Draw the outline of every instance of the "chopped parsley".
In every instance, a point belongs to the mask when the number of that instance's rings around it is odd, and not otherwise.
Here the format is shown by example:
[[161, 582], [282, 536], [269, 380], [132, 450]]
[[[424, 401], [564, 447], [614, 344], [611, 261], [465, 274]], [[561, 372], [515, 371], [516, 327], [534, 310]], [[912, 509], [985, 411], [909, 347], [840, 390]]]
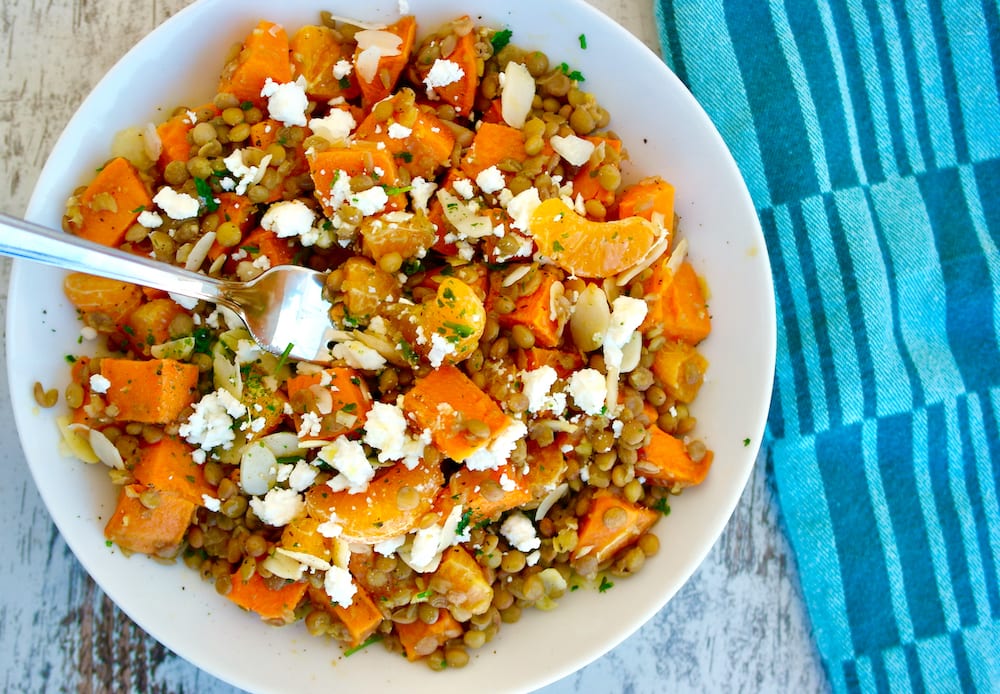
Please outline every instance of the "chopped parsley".
[[561, 71], [572, 80], [577, 82], [581, 82], [585, 81], [585, 79], [581, 72], [577, 70], [573, 70], [571, 71], [567, 63], [563, 62], [558, 66]]
[[748, 447], [750, 445], [751, 441], [751, 439], [749, 438], [745, 438], [744, 437], [743, 442], [744, 447]]
[[294, 346], [290, 341], [279, 357], [274, 369], [274, 371], [278, 371], [285, 365]]
[[497, 31], [491, 36], [490, 40], [494, 53], [498, 52], [509, 44], [512, 36], [512, 30], [508, 29], [502, 29], [504, 30]]
[[413, 159], [412, 153], [406, 150], [399, 152], [396, 156], [401, 159], [406, 163], [411, 163]]
[[215, 198], [212, 190], [206, 179], [198, 178], [194, 179], [196, 191], [199, 197], [205, 205], [207, 212], [213, 212], [217, 210], [219, 205]]
[[244, 100], [240, 105], [240, 107], [243, 111], [247, 111], [250, 110], [254, 106], [252, 102], [248, 100]]
[[559, 241], [554, 241], [552, 245], [553, 251], [556, 252], [560, 252], [564, 250], [565, 250], [561, 243], [557, 242]]
[[341, 410], [348, 413], [354, 412], [357, 408], [357, 403], [348, 403], [343, 406]]
[[146, 208], [145, 205], [140, 205], [137, 207], [130, 211], [132, 214], [136, 214], [145, 211]]
[[602, 576], [601, 581], [598, 587], [599, 592], [603, 593], [615, 586], [614, 583], [608, 580], [607, 576]]
[[403, 193], [408, 192], [413, 189], [411, 185], [395, 187], [397, 186], [382, 185], [383, 189], [387, 196], [391, 196], [396, 195]]
[[471, 508], [463, 512], [459, 522], [456, 526], [455, 533], [457, 535], [462, 535], [468, 527], [471, 520], [473, 511]]
[[446, 322], [443, 326], [453, 331], [458, 338], [466, 338], [472, 336], [474, 332], [473, 328], [467, 325], [453, 322]]
[[348, 77], [345, 76], [338, 79], [338, 86], [344, 90], [349, 89], [351, 85], [350, 81]]
[[404, 339], [399, 342], [398, 347], [402, 355], [406, 361], [412, 364], [419, 362], [419, 357], [407, 340]]
[[587, 42], [586, 35], [581, 33], [578, 38], [580, 47], [581, 49], [586, 50], [587, 48]]
[[344, 656], [348, 657], [373, 644], [382, 640], [383, 636], [380, 634], [374, 634], [362, 643], [354, 647], [348, 649], [344, 651]]
[[660, 497], [653, 506], [652, 508], [660, 512], [665, 516], [670, 514], [671, 509], [667, 501], [666, 497]]
[[429, 598], [433, 595], [433, 591], [428, 589], [423, 591], [416, 594], [415, 598], [418, 600], [425, 600]]
[[211, 354], [211, 333], [209, 329], [203, 327], [197, 329], [192, 333], [195, 341], [194, 352], [198, 353]]
[[67, 363], [74, 364], [77, 360], [77, 359], [74, 355], [68, 354], [64, 356]]

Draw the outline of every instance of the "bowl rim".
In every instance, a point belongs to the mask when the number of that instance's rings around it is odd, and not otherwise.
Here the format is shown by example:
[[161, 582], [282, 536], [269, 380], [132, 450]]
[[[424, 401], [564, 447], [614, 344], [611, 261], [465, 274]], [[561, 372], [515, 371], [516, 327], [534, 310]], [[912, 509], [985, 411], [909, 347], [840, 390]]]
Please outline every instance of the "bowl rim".
[[[761, 347], [765, 355], [762, 367], [767, 374], [766, 385], [757, 395], [761, 402], [749, 427], [752, 440], [746, 451], [751, 462], [740, 467], [721, 500], [726, 511], [711, 517], [712, 524], [707, 533], [714, 539], [701, 545], [689, 558], [669, 589], [659, 593], [646, 609], [634, 614], [597, 648], [591, 648], [576, 661], [552, 668], [548, 676], [537, 678], [531, 686], [545, 686], [596, 659], [622, 642], [663, 607], [690, 578], [714, 546], [732, 515], [745, 488], [764, 438], [768, 407], [772, 394], [776, 354], [776, 315], [769, 262], [761, 228], [748, 192], [731, 154], [709, 118], [665, 63], [636, 37], [583, 0], [559, 0], [551, 4], [568, 7], [592, 23], [597, 21], [615, 40], [630, 43], [630, 49], [656, 62], [660, 68], [658, 75], [686, 94], [697, 126], [722, 151], [723, 177], [738, 179], [742, 192], [733, 203], [747, 223], [754, 225], [750, 235], [760, 238], [758, 259], [766, 269], [768, 302], [763, 305], [759, 320]], [[92, 550], [77, 543], [71, 528], [64, 527], [68, 520], [52, 510], [56, 501], [51, 495], [48, 481], [42, 476], [44, 467], [32, 461], [29, 453], [36, 443], [25, 438], [30, 428], [22, 423], [29, 414], [22, 408], [14, 407], [18, 434], [36, 486], [61, 535], [89, 574], [129, 617], [151, 635], [205, 671], [251, 690], [254, 682], [219, 674], [212, 663], [170, 637], [163, 637], [163, 629], [130, 603], [122, 604], [111, 589], [105, 588], [105, 574]], [[66, 153], [78, 145], [71, 140], [78, 129], [73, 127], [80, 114], [92, 111], [105, 94], [102, 85], [113, 81], [164, 32], [163, 27], [179, 26], [206, 8], [225, 4], [225, 0], [199, 0], [182, 9], [146, 35], [115, 63], [79, 106], [54, 145], [32, 193], [25, 217], [44, 223], [48, 204], [45, 183], [58, 175], [53, 173]], [[12, 400], [16, 402], [13, 385], [24, 380], [13, 360], [23, 349], [15, 343], [21, 332], [18, 311], [7, 310], [7, 365]], [[9, 287], [11, 294], [27, 283], [38, 267], [18, 259], [12, 266]], [[615, 107], [608, 105], [614, 118]]]

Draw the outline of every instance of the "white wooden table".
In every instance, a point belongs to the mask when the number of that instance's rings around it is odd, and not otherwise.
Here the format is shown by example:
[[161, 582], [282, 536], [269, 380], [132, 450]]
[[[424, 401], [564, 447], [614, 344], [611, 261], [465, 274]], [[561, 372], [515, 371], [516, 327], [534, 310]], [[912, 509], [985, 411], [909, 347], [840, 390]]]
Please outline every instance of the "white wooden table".
[[[547, 694], [578, 692], [824, 692], [828, 687], [808, 631], [793, 561], [779, 527], [774, 497], [762, 458], [725, 533], [688, 584], [650, 623], [612, 652], [580, 672], [544, 690]], [[58, 534], [30, 478], [15, 432], [8, 396], [0, 398], [0, 466], [4, 473], [0, 489], [0, 690], [6, 692], [156, 692], [215, 694], [237, 691], [177, 657], [134, 625], [87, 576]], [[108, 68], [140, 38], [191, 0], [57, 0], [45, 4], [29, 0], [2, 0], [0, 14], [4, 37], [0, 64], [0, 211], [23, 215], [33, 184], [58, 134], [79, 103]], [[590, 0], [657, 51], [651, 0]], [[5, 316], [9, 261], [0, 259], [0, 319]], [[0, 391], [7, 393], [6, 362], [0, 372]], [[4, 361], [4, 342], [0, 342], [0, 361]]]

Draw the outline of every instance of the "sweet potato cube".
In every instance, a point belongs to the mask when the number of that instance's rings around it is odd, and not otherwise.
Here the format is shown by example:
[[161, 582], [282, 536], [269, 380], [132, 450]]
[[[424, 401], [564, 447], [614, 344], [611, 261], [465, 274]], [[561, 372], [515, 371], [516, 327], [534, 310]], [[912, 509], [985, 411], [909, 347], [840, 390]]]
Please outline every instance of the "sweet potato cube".
[[272, 622], [288, 624], [295, 620], [294, 610], [301, 601], [308, 587], [308, 583], [303, 581], [286, 583], [277, 589], [270, 588], [265, 580], [256, 571], [245, 581], [238, 571], [231, 575], [231, 589], [227, 596], [235, 604], [247, 610], [255, 612], [263, 619]]
[[350, 637], [347, 646], [354, 647], [361, 645], [372, 635], [385, 618], [375, 602], [366, 589], [355, 581], [357, 590], [350, 605], [346, 607], [332, 603], [326, 592], [321, 588], [309, 587], [309, 597], [312, 602], [337, 618], [346, 628]]
[[461, 171], [469, 178], [474, 180], [479, 173], [508, 159], [524, 163], [528, 158], [524, 145], [524, 136], [521, 130], [504, 124], [483, 122], [480, 126], [466, 155], [460, 162]]
[[170, 359], [136, 360], [106, 358], [101, 361], [101, 374], [111, 382], [107, 392], [107, 401], [118, 409], [117, 420], [162, 424], [175, 421], [185, 408], [193, 404], [198, 394], [198, 368], [194, 365]]
[[367, 109], [393, 92], [398, 81], [410, 58], [416, 35], [416, 19], [411, 15], [405, 15], [383, 30], [397, 35], [400, 39], [397, 55], [379, 55], [374, 69], [370, 71], [371, 79], [367, 78], [369, 73], [365, 66], [370, 61], [370, 56], [366, 54], [373, 49], [364, 50], [359, 47], [354, 54], [355, 72], [361, 92], [363, 105]]
[[[460, 462], [486, 446], [510, 424], [510, 420], [493, 400], [458, 369], [453, 366], [441, 366], [416, 381], [415, 386], [404, 396], [403, 409], [421, 430], [429, 429], [434, 443], [445, 456]], [[486, 439], [475, 436], [468, 431], [464, 422], [472, 419], [480, 420], [489, 428], [490, 436]]]
[[241, 51], [223, 68], [218, 89], [218, 93], [231, 93], [242, 102], [247, 101], [261, 107], [267, 102], [261, 93], [268, 77], [278, 84], [291, 82], [292, 72], [289, 56], [289, 43], [287, 34], [281, 26], [267, 21], [261, 21], [251, 32], [244, 42]]
[[429, 625], [418, 619], [410, 624], [396, 624], [396, 630], [400, 641], [404, 648], [408, 660], [414, 661], [431, 654], [450, 639], [460, 637], [463, 632], [462, 627], [446, 609], [440, 608], [438, 618], [434, 623]]
[[320, 521], [307, 515], [293, 520], [283, 528], [280, 545], [289, 551], [307, 554], [329, 561], [332, 553], [326, 537], [319, 533], [318, 528]]
[[[397, 159], [403, 162], [413, 178], [419, 176], [429, 180], [434, 178], [437, 171], [449, 163], [455, 143], [454, 133], [433, 113], [417, 109], [406, 112], [402, 110], [403, 97], [399, 93], [391, 99], [397, 111], [389, 121], [379, 121], [372, 112], [361, 122], [354, 135], [357, 139], [381, 143]], [[395, 121], [395, 117], [408, 118], [406, 127]], [[399, 136], [400, 131], [406, 136]]]
[[170, 329], [171, 323], [176, 317], [185, 312], [176, 302], [167, 298], [160, 298], [146, 302], [133, 311], [125, 321], [123, 328], [134, 350], [145, 355], [149, 355], [151, 346], [164, 343], [171, 338]]
[[192, 519], [196, 505], [190, 501], [170, 492], [162, 491], [156, 494], [158, 503], [151, 509], [140, 500], [140, 495], [147, 489], [139, 484], [121, 487], [116, 508], [105, 528], [105, 536], [124, 550], [166, 558], [175, 556]]
[[684, 261], [673, 275], [667, 267], [667, 257], [654, 264], [652, 276], [643, 284], [646, 294], [653, 297], [649, 303], [649, 310], [640, 330], [644, 331], [661, 324], [665, 337], [696, 345], [708, 336], [711, 330], [711, 319], [700, 280], [689, 262]]
[[152, 208], [152, 197], [135, 167], [126, 158], [118, 157], [105, 164], [78, 198], [78, 216], [71, 212], [68, 222], [69, 230], [80, 237], [106, 246], [117, 247], [121, 245], [127, 231], [136, 221], [140, 212]]
[[684, 342], [677, 341], [666, 344], [655, 353], [652, 369], [668, 394], [675, 400], [686, 403], [693, 401], [701, 387], [708, 364], [707, 360], [691, 345]]
[[286, 388], [293, 411], [297, 430], [314, 439], [332, 439], [342, 434], [359, 432], [363, 427], [372, 403], [372, 398], [364, 381], [358, 372], [349, 367], [331, 367], [320, 372], [296, 375], [286, 381]]
[[[654, 423], [651, 427], [651, 441], [639, 451], [639, 459], [636, 464], [636, 473], [655, 483], [670, 485], [690, 486], [700, 484], [708, 474], [714, 456], [711, 450], [704, 451], [697, 461], [693, 459], [684, 441], [660, 429]], [[655, 422], [655, 411], [647, 405], [646, 413]]]
[[528, 503], [532, 498], [527, 482], [522, 475], [519, 466], [507, 465], [496, 469], [472, 470], [466, 467], [461, 467], [452, 474], [447, 485], [440, 493], [435, 506], [442, 517], [447, 517], [455, 506], [461, 505], [464, 513], [469, 513], [469, 522], [474, 525], [485, 520], [495, 520], [504, 512]]
[[170, 492], [199, 506], [205, 506], [205, 497], [215, 498], [217, 492], [216, 488], [205, 480], [203, 466], [196, 463], [192, 457], [193, 448], [177, 436], [165, 436], [157, 442], [143, 446], [140, 452], [138, 461], [132, 471], [134, 478], [143, 485], [162, 491]]
[[581, 520], [578, 533], [578, 543], [571, 555], [571, 561], [576, 562], [586, 557], [594, 557], [600, 564], [611, 558], [617, 553], [637, 541], [639, 537], [649, 530], [661, 515], [656, 511], [634, 504], [610, 492], [598, 492], [593, 496], [590, 507]]
[[[309, 159], [310, 171], [314, 184], [316, 198], [320, 203], [327, 217], [333, 217], [341, 204], [337, 197], [338, 182], [360, 175], [369, 175], [380, 185], [388, 187], [387, 194], [388, 198], [383, 211], [406, 209], [407, 201], [404, 193], [390, 190], [398, 181], [398, 171], [392, 154], [385, 149], [381, 149], [373, 142], [359, 140], [346, 147], [332, 147], [312, 155]], [[347, 200], [349, 202], [353, 195], [348, 195]]]
[[553, 348], [558, 346], [562, 338], [562, 333], [569, 316], [567, 312], [552, 314], [552, 290], [558, 279], [554, 272], [542, 271], [542, 280], [537, 289], [529, 295], [519, 297], [515, 303], [515, 310], [507, 314], [501, 314], [498, 319], [502, 326], [509, 329], [516, 325], [522, 325], [530, 329], [535, 336], [535, 344], [544, 348]]

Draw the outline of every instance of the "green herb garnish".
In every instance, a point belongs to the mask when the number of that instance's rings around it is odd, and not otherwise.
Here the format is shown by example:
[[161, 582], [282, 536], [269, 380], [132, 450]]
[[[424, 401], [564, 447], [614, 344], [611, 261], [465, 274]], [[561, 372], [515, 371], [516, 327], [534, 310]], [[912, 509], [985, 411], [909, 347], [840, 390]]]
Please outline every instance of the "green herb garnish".
[[581, 49], [587, 50], [587, 42], [586, 35], [584, 34], [580, 34], [578, 38]]
[[285, 348], [279, 357], [274, 369], [274, 371], [280, 370], [286, 363], [292, 350], [294, 345], [290, 342]]
[[494, 53], [498, 52], [509, 44], [512, 36], [512, 30], [508, 29], [502, 29], [504, 30], [497, 31], [491, 36], [490, 40]]
[[462, 535], [467, 528], [471, 520], [473, 511], [471, 508], [463, 512], [458, 524], [457, 523], [455, 531], [456, 535]]
[[667, 501], [666, 497], [660, 497], [653, 506], [652, 508], [660, 512], [665, 516], [670, 514], [671, 509]]
[[614, 583], [608, 580], [607, 576], [602, 576], [600, 584], [598, 587], [599, 592], [603, 593], [615, 586]]
[[194, 179], [196, 191], [199, 197], [205, 205], [207, 212], [213, 212], [217, 210], [219, 205], [209, 184], [206, 179], [198, 178]]
[[344, 651], [344, 656], [348, 657], [369, 646], [382, 640], [383, 636], [380, 634], [374, 634], [365, 641], [357, 646], [348, 649]]

